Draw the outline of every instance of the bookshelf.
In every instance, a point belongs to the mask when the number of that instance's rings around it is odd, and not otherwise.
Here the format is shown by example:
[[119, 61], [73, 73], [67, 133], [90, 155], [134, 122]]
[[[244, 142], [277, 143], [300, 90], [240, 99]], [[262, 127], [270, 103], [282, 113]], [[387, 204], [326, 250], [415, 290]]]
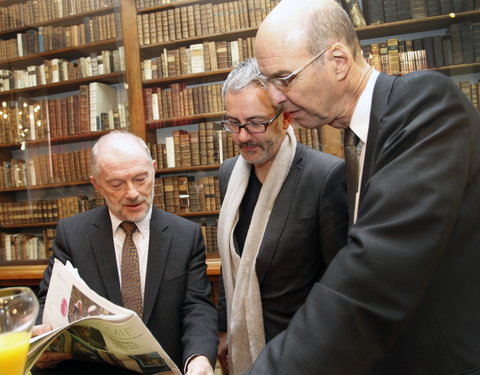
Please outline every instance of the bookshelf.
[[[89, 150], [96, 139], [113, 128], [126, 128], [128, 123], [127, 94], [124, 89], [126, 64], [118, 4], [111, 0], [97, 0], [89, 2], [76, 0], [54, 1], [21, 0], [17, 1], [0, 1], [0, 240], [0, 285], [15, 285], [15, 280], [26, 285], [37, 285], [42, 276], [53, 238], [56, 224], [59, 219], [92, 208], [98, 201], [89, 183]], [[111, 100], [103, 102], [102, 89], [113, 88], [115, 95], [110, 91]]]
[[[25, 33], [32, 28], [69, 27], [83, 23], [87, 19], [114, 14], [116, 37], [93, 41], [77, 46], [68, 46], [2, 59], [0, 46], [0, 102], [7, 101], [57, 98], [69, 95], [94, 81], [112, 85], [125, 86], [129, 129], [145, 140], [155, 149], [152, 154], [159, 163], [156, 173], [156, 179], [189, 179], [197, 182], [202, 178], [216, 176], [221, 160], [231, 156], [232, 148], [224, 138], [220, 142], [221, 132], [213, 125], [213, 140], [208, 149], [212, 152], [210, 159], [186, 162], [171, 152], [169, 158], [175, 161], [174, 166], [168, 166], [166, 145], [158, 147], [177, 130], [189, 133], [199, 132], [199, 124], [213, 123], [223, 115], [223, 103], [215, 95], [216, 106], [211, 108], [197, 101], [196, 106], [189, 102], [190, 89], [220, 85], [237, 62], [253, 55], [254, 38], [261, 20], [276, 1], [254, 0], [182, 0], [161, 4], [162, 0], [97, 0], [92, 2], [103, 6], [66, 15], [45, 17], [41, 11], [34, 22], [28, 23], [28, 16], [22, 18], [25, 24], [7, 28], [0, 17], [0, 38], [4, 40], [17, 39], [17, 34]], [[88, 57], [93, 53], [118, 50], [120, 46], [125, 50], [122, 68], [118, 71], [25, 87], [4, 86], [1, 70], [16, 69], [26, 70], [30, 66], [39, 66], [55, 59], [71, 60]], [[418, 38], [435, 30], [444, 35], [450, 26], [477, 22], [480, 18], [480, 9], [357, 27], [359, 37], [364, 43], [385, 42], [390, 38]], [[40, 139], [27, 139], [0, 140], [0, 162], [7, 161], [23, 147], [29, 150], [44, 147], [57, 147], [60, 153], [78, 149], [79, 145], [90, 145], [106, 131], [67, 132]], [[83, 192], [90, 187], [87, 179], [0, 188], [0, 202], [11, 202], [28, 196], [50, 199], [68, 189]], [[0, 262], [0, 285], [36, 285], [41, 278], [45, 264], [34, 264], [30, 261]], [[323, 150], [341, 157], [342, 153], [338, 132], [323, 128], [320, 134], [297, 133], [302, 142], [318, 148], [315, 142], [322, 142]], [[182, 211], [176, 213], [202, 224], [204, 232], [215, 226], [219, 206], [212, 207], [208, 210], [183, 206]], [[429, 68], [456, 78], [479, 79], [480, 61]], [[0, 231], [16, 232], [55, 227], [57, 220], [47, 222], [0, 225]], [[176, 111], [160, 111], [163, 93], [171, 96], [172, 86], [177, 96]], [[220, 264], [218, 257], [207, 254], [208, 271], [213, 280], [218, 275]], [[15, 7], [30, 1], [0, 0], [0, 8]], [[208, 20], [214, 5], [218, 19], [212, 26], [201, 22]], [[151, 98], [145, 93], [157, 94], [156, 115], [153, 119]], [[203, 61], [198, 61], [198, 49], [203, 50]], [[200, 22], [192, 25], [182, 17]], [[202, 14], [202, 20], [195, 19], [195, 14]], [[73, 4], [77, 0], [68, 0], [63, 3]], [[184, 155], [191, 153], [191, 149], [180, 153]], [[152, 69], [152, 64], [157, 67], [155, 73]], [[242, 18], [235, 19], [238, 13]]]

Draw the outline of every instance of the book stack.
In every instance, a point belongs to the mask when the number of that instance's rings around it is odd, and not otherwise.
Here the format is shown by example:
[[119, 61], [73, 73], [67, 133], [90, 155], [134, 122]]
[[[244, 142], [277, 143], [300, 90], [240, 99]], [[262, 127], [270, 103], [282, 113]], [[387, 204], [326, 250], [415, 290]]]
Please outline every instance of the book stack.
[[319, 131], [316, 129], [312, 129], [302, 128], [298, 126], [294, 127], [294, 131], [297, 141], [316, 150], [322, 151], [322, 144], [321, 146]]
[[231, 2], [197, 4], [186, 6], [181, 6], [165, 10], [137, 15], [137, 28], [140, 46], [153, 45], [171, 41], [234, 31], [258, 26], [261, 22], [280, 0], [240, 0]]
[[222, 84], [210, 84], [191, 86], [187, 87], [184, 83], [175, 83], [170, 85], [168, 89], [164, 89], [160, 87], [150, 87], [144, 88], [145, 115], [150, 127], [153, 128], [162, 127], [162, 123], [153, 123], [159, 121], [167, 119], [173, 119], [195, 115], [222, 112], [224, 107], [223, 100], [221, 94]]
[[[45, 140], [49, 137], [51, 138], [71, 136], [104, 130], [121, 129], [127, 128], [128, 119], [126, 106], [122, 103], [116, 103], [116, 90], [114, 97], [99, 90], [91, 91], [89, 86], [96, 87], [98, 85], [80, 85], [79, 94], [53, 99], [45, 99], [38, 101], [21, 99], [11, 102], [4, 102], [0, 118], [0, 143], [18, 143], [25, 141]], [[92, 122], [96, 125], [93, 128]]]
[[394, 22], [407, 19], [415, 19], [436, 16], [443, 14], [448, 14], [452, 12], [462, 12], [480, 9], [480, 1], [476, 0], [462, 1], [464, 0], [364, 0], [363, 5], [367, 24], [375, 24], [387, 22]]
[[84, 17], [83, 23], [69, 26], [43, 26], [36, 29], [31, 29], [26, 32], [18, 33], [15, 38], [0, 40], [0, 61], [5, 60], [13, 59], [63, 48], [76, 47], [105, 40], [111, 40], [116, 39], [115, 15], [111, 13], [109, 14], [91, 17]]
[[0, 14], [0, 31], [11, 30], [25, 27], [29, 25], [36, 24], [81, 13], [92, 11], [113, 5], [113, 0], [82, 1], [78, 0], [48, 1], [29, 0], [25, 2], [18, 2], [14, 4], [2, 7], [2, 11]]
[[42, 200], [0, 203], [0, 225], [6, 225], [32, 223], [48, 223], [57, 221], [60, 218], [71, 216], [73, 214], [85, 211], [92, 208], [87, 197], [83, 196], [76, 196], [76, 197], [53, 199], [55, 200]]
[[30, 159], [26, 161], [22, 159], [13, 159], [2, 162], [0, 166], [0, 188], [5, 189], [17, 187], [25, 187], [58, 183], [88, 181], [90, 174], [90, 149], [81, 150], [63, 153], [56, 153], [39, 155], [35, 155]]
[[34, 260], [41, 260], [48, 259], [49, 251], [47, 248], [44, 235], [20, 233], [10, 233], [0, 232], [0, 262]]
[[463, 93], [467, 96], [474, 106], [475, 107], [480, 110], [480, 105], [479, 101], [480, 95], [480, 81], [475, 82], [465, 81], [459, 81], [458, 84]]
[[98, 53], [91, 53], [89, 56], [71, 60], [56, 58], [48, 60], [44, 60], [42, 64], [29, 66], [25, 69], [2, 69], [0, 72], [0, 91], [7, 91], [15, 89], [19, 89], [30, 88], [55, 83], [63, 82], [117, 72], [122, 72], [125, 70], [124, 53], [124, 48], [120, 46], [117, 50], [111, 51], [102, 51]]
[[206, 41], [188, 46], [170, 50], [164, 49], [160, 56], [143, 60], [141, 65], [142, 69], [142, 79], [147, 80], [206, 72], [229, 68], [235, 66], [240, 62], [246, 59], [254, 56], [254, 37], [249, 37], [245, 38], [239, 38], [233, 41]]
[[155, 184], [154, 203], [157, 208], [174, 213], [201, 212], [210, 212], [219, 210], [220, 206], [219, 197], [218, 176], [207, 176], [201, 177], [182, 175], [184, 176], [168, 176], [155, 179]]
[[209, 225], [205, 223], [202, 223], [201, 228], [202, 234], [204, 239], [206, 250], [206, 258], [218, 258], [219, 256], [217, 237], [217, 225]]

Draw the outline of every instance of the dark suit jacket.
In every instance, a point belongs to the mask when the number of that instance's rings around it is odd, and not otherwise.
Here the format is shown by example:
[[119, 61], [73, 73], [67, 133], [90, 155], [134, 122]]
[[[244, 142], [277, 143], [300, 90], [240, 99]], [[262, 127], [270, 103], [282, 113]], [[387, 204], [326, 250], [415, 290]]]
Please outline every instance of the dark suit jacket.
[[[217, 341], [217, 320], [216, 311], [210, 300], [210, 284], [206, 275], [206, 269], [203, 240], [198, 225], [190, 221], [169, 213], [153, 208], [151, 217], [149, 248], [144, 300], [144, 312], [143, 321], [168, 354], [181, 370], [186, 359], [194, 354], [204, 354], [215, 364]], [[121, 306], [122, 300], [114, 248], [110, 216], [106, 207], [100, 207], [59, 221], [54, 244], [54, 256], [64, 263], [68, 260], [79, 270], [79, 274], [89, 287], [102, 296]], [[42, 308], [39, 314], [41, 318], [54, 260], [52, 256], [40, 285], [39, 300]]]
[[[322, 275], [327, 265], [346, 242], [348, 225], [344, 164], [342, 160], [333, 156], [316, 151], [298, 143], [291, 168], [275, 202], [256, 261], [256, 270], [261, 293], [266, 339], [268, 341], [285, 329], [293, 315], [304, 302], [312, 286]], [[220, 187], [222, 199], [225, 195], [231, 173], [238, 157], [224, 161], [220, 170]], [[224, 307], [219, 313], [220, 329], [226, 329], [226, 312]]]
[[313, 288], [305, 304], [295, 315], [286, 331], [276, 337], [261, 354], [251, 370], [251, 374], [342, 374], [421, 375], [480, 374], [480, 151], [480, 116], [465, 96], [448, 77], [432, 72], [417, 72], [397, 79], [381, 74], [375, 86], [363, 178], [358, 220], [349, 231], [349, 242], [331, 263], [324, 276]]

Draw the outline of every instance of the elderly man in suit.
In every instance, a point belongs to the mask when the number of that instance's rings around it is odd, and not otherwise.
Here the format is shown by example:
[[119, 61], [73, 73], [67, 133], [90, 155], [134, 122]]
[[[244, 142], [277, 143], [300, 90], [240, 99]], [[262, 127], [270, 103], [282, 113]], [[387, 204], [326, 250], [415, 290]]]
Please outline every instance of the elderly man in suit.
[[348, 225], [348, 216], [344, 175], [344, 162], [340, 159], [297, 143], [288, 118], [281, 109], [272, 105], [265, 88], [257, 78], [258, 68], [255, 60], [249, 59], [237, 66], [229, 75], [223, 86], [226, 114], [222, 121], [223, 128], [232, 133], [233, 142], [238, 146], [240, 155], [224, 162], [220, 169], [220, 189], [223, 202], [218, 225], [218, 241], [222, 262], [222, 273], [226, 299], [219, 310], [220, 329], [228, 331], [228, 350], [224, 331], [220, 335], [219, 356], [225, 367], [227, 351], [230, 359], [229, 371], [233, 374], [242, 374], [251, 364], [265, 344], [287, 327], [292, 316], [303, 303], [311, 288], [322, 275], [330, 261], [345, 244]]
[[[62, 220], [58, 223], [53, 253], [40, 286], [39, 296], [40, 304], [44, 303], [55, 257], [64, 263], [70, 261], [90, 288], [102, 296], [117, 304], [136, 310], [152, 333], [179, 368], [186, 368], [189, 375], [213, 374], [212, 364], [215, 360], [218, 336], [216, 310], [210, 300], [210, 286], [206, 273], [203, 238], [197, 224], [153, 207], [155, 164], [144, 141], [128, 132], [114, 131], [101, 137], [92, 149], [92, 175], [90, 179], [95, 188], [106, 200], [106, 205]], [[129, 227], [133, 228], [132, 238], [137, 251], [135, 265], [139, 271], [125, 275], [121, 269], [130, 262], [122, 248]], [[51, 365], [56, 360], [55, 353], [47, 353], [39, 364], [43, 366]]]
[[[358, 176], [347, 186], [352, 198], [355, 223], [350, 227], [348, 243], [333, 260], [285, 331], [269, 343], [252, 368], [249, 374], [354, 374], [423, 375], [480, 374], [480, 250], [480, 146], [480, 114], [449, 78], [434, 72], [417, 72], [400, 77], [394, 77], [374, 71], [365, 61], [355, 32], [348, 17], [334, 0], [282, 0], [260, 26], [256, 40], [256, 52], [263, 82], [267, 85], [273, 104], [280, 106], [304, 127], [317, 128], [327, 124], [345, 130], [348, 140], [353, 132], [359, 139], [360, 150]], [[356, 162], [354, 156], [346, 161], [347, 172]], [[357, 168], [351, 168], [353, 178]]]

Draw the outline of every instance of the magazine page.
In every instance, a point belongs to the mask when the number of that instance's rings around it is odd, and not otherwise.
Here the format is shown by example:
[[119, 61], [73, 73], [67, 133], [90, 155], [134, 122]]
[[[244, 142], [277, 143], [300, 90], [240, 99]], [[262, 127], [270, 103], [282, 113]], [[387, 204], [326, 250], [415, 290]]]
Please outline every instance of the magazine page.
[[53, 270], [44, 310], [43, 322], [49, 324], [53, 330], [32, 339], [29, 354], [28, 364], [25, 368], [29, 370], [44, 350], [54, 351], [71, 353], [75, 359], [102, 362], [146, 374], [182, 374], [135, 312], [117, 305], [100, 296], [90, 289], [79, 277], [71, 265], [66, 266], [56, 259]]

